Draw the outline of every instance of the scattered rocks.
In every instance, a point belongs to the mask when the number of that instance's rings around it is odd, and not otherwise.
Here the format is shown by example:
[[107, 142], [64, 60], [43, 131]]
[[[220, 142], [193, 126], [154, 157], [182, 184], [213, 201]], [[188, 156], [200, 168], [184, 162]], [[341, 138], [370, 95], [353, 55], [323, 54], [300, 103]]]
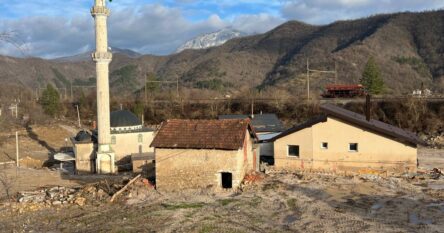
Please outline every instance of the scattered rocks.
[[41, 190], [30, 192], [20, 192], [18, 195], [18, 203], [43, 203], [50, 204], [56, 206], [64, 204], [72, 203], [75, 196], [79, 190], [70, 188], [62, 187], [54, 187], [50, 188], [46, 188]]

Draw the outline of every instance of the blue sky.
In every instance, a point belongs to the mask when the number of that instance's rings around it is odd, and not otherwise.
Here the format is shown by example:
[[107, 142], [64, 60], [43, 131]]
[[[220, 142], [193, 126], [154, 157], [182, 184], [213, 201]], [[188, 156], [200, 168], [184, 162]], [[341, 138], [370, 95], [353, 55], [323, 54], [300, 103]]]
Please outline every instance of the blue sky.
[[[198, 35], [218, 30], [225, 27], [231, 27], [249, 33], [260, 33], [265, 32], [289, 20], [297, 20], [312, 24], [327, 24], [338, 20], [359, 18], [375, 14], [405, 11], [418, 11], [444, 9], [444, 0], [115, 0], [107, 6], [113, 11], [109, 22], [110, 38], [110, 44], [116, 47], [132, 49], [138, 52], [161, 55], [172, 53], [179, 46], [186, 41]], [[66, 56], [88, 51], [94, 47], [93, 20], [88, 11], [94, 0], [0, 0], [0, 32], [12, 32], [15, 41], [22, 45], [24, 53], [20, 53], [18, 49], [8, 43], [0, 43], [0, 54], [15, 56], [37, 56], [47, 58]]]

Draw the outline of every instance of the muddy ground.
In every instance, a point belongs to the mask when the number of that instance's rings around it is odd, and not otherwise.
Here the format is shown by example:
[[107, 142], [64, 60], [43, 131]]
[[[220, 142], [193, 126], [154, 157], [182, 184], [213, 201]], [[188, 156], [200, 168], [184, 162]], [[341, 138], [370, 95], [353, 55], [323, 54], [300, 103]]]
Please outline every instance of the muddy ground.
[[20, 210], [22, 213], [7, 204], [0, 206], [0, 230], [12, 232], [163, 232], [444, 232], [444, 195], [442, 191], [428, 187], [429, 180], [398, 178], [379, 178], [374, 176], [344, 177], [310, 174], [269, 174], [261, 181], [244, 187], [243, 191], [222, 193], [215, 193], [205, 190], [198, 192], [160, 193], [148, 187], [135, 189], [125, 193], [116, 203], [109, 203], [107, 199], [100, 203], [89, 201], [83, 206], [74, 205], [52, 206], [37, 210]]

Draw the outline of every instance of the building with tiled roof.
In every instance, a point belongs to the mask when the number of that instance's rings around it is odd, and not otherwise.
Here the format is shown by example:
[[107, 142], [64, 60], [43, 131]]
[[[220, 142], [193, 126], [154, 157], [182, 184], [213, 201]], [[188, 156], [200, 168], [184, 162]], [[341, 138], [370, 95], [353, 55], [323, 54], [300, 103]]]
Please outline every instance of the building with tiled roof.
[[155, 150], [156, 172], [156, 187], [161, 190], [176, 190], [200, 188], [211, 188], [218, 189], [238, 187], [247, 172], [257, 168], [258, 159], [256, 153], [254, 142], [257, 141], [257, 137], [248, 119], [228, 119], [226, 120], [169, 120], [163, 123], [160, 129], [156, 135], [151, 145]]

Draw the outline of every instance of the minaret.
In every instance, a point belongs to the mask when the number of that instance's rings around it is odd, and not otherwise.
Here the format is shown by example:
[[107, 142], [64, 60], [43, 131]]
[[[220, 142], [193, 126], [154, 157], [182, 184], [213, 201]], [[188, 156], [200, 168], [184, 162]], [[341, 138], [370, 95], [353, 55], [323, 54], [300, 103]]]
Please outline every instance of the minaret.
[[114, 153], [110, 147], [111, 141], [110, 122], [109, 77], [109, 64], [112, 59], [112, 53], [108, 52], [107, 19], [110, 13], [109, 9], [106, 6], [106, 0], [95, 0], [95, 5], [91, 8], [91, 13], [95, 21], [96, 51], [92, 54], [92, 58], [96, 65], [97, 93], [97, 112], [98, 134], [98, 148], [96, 160], [97, 172], [100, 173], [115, 173], [114, 158]]

